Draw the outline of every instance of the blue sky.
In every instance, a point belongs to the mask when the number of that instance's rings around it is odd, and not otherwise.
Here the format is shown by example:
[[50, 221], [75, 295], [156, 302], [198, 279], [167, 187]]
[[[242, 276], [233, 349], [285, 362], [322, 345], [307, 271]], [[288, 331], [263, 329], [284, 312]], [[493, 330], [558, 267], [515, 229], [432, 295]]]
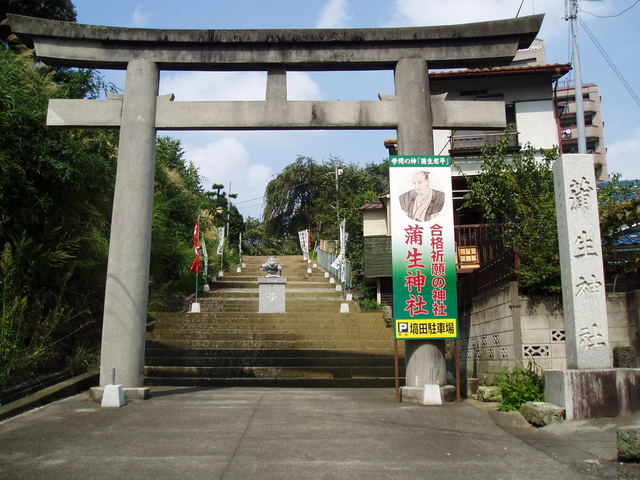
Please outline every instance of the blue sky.
[[[163, 0], [113, 0], [106, 2], [91, 0], [73, 0], [77, 10], [79, 23], [128, 27], [198, 29], [287, 28], [347, 28], [436, 25], [454, 24], [514, 17], [521, 5], [520, 16], [545, 13], [545, 18], [539, 38], [544, 40], [548, 64], [571, 62], [568, 22], [564, 20], [564, 0], [357, 0], [183, 0], [179, 2]], [[231, 191], [238, 194], [237, 205], [243, 215], [260, 216], [262, 209], [261, 197], [266, 183], [299, 155], [311, 156], [320, 161], [336, 155], [348, 163], [364, 164], [386, 158], [384, 139], [396, 136], [396, 131], [363, 131], [170, 132], [166, 133], [182, 140], [186, 158], [197, 164], [208, 183], [231, 183]], [[620, 172], [625, 179], [640, 179], [640, 107], [606, 62], [585, 31], [581, 29], [579, 34], [583, 83], [597, 83], [600, 89], [610, 172]], [[636, 93], [640, 94], [640, 43], [635, 35], [640, 19], [640, 3], [620, 16], [614, 16], [635, 4], [637, 0], [580, 0], [580, 17]], [[232, 100], [264, 98], [265, 75], [261, 73], [244, 73], [162, 72], [160, 94], [174, 93], [177, 100]], [[352, 99], [375, 100], [379, 92], [393, 93], [392, 72], [342, 72], [338, 73], [289, 73], [289, 99]], [[123, 88], [125, 75], [121, 72], [105, 72], [107, 78]]]

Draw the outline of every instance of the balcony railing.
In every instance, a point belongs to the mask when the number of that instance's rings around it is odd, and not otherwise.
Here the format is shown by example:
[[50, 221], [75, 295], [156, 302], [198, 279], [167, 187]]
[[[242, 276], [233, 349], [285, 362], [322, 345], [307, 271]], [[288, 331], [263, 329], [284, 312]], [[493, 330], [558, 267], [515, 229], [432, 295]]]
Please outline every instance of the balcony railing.
[[450, 137], [451, 145], [450, 154], [459, 156], [464, 155], [479, 154], [483, 146], [496, 147], [501, 140], [508, 136], [507, 151], [516, 151], [520, 150], [520, 146], [518, 142], [518, 133], [512, 133], [506, 134], [503, 132], [486, 132], [484, 133], [468, 135], [455, 135]]
[[474, 225], [456, 225], [454, 228], [454, 235], [457, 252], [458, 269], [475, 269], [492, 261], [499, 253], [495, 238], [496, 229], [500, 229], [501, 225], [476, 224]]

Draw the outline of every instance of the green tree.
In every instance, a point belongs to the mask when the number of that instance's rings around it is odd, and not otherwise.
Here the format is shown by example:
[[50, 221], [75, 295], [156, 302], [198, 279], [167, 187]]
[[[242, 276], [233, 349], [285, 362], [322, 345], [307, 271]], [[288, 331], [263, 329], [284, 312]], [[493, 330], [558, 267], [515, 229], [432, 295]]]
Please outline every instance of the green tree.
[[[64, 363], [64, 357], [86, 341], [93, 341], [98, 335], [99, 313], [102, 308], [108, 246], [108, 224], [111, 211], [117, 140], [114, 131], [51, 129], [45, 125], [48, 98], [69, 96], [71, 90], [66, 90], [53, 80], [53, 73], [35, 66], [30, 55], [1, 50], [0, 55], [0, 150], [0, 249], [3, 255], [0, 270], [0, 291], [3, 298], [0, 315], [0, 387], [31, 372], [56, 367]], [[95, 78], [92, 85], [99, 85], [102, 80]]]
[[479, 208], [488, 223], [503, 226], [495, 233], [500, 247], [506, 249], [517, 248], [521, 257], [520, 286], [529, 293], [556, 293], [560, 291], [560, 277], [553, 179], [551, 164], [557, 156], [557, 150], [541, 151], [542, 159], [536, 158], [536, 151], [530, 146], [508, 159], [506, 155], [508, 141], [505, 137], [496, 148], [484, 148], [481, 155], [482, 165], [480, 174], [476, 177], [468, 177], [469, 192], [465, 198], [465, 207]]
[[[41, 18], [51, 19], [72, 22], [76, 22], [77, 13], [71, 0], [0, 0], [0, 24], [7, 18], [7, 13], [11, 13], [31, 16]], [[11, 33], [7, 25], [0, 25], [0, 40], [6, 41]]]
[[640, 258], [637, 254], [626, 255], [619, 253], [616, 249], [616, 243], [626, 228], [640, 225], [640, 181], [622, 181], [620, 174], [612, 174], [611, 180], [599, 186], [598, 193], [600, 224], [603, 252], [605, 259], [605, 268], [612, 273], [622, 272], [629, 273], [637, 273], [640, 266]]
[[[319, 163], [309, 157], [298, 157], [293, 163], [285, 167], [281, 173], [267, 185], [265, 196], [266, 204], [263, 216], [265, 220], [265, 234], [272, 239], [277, 238], [282, 240], [281, 245], [292, 249], [278, 252], [293, 254], [299, 252], [297, 234], [298, 230], [311, 229], [313, 239], [338, 239], [339, 221], [344, 219], [349, 237], [347, 256], [352, 262], [354, 274], [358, 278], [362, 277], [362, 215], [360, 208], [363, 204], [377, 200], [380, 195], [388, 191], [388, 163], [370, 164], [363, 168], [353, 164], [344, 164], [338, 157], [331, 157], [327, 162]], [[336, 169], [339, 169], [338, 186], [336, 191]]]

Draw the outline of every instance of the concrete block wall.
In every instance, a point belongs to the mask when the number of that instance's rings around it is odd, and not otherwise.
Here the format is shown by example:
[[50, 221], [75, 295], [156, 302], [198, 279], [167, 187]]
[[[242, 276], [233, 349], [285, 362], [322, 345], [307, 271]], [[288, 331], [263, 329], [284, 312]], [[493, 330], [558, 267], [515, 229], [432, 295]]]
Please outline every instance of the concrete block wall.
[[514, 318], [512, 305], [513, 289], [518, 287], [514, 282], [499, 287], [485, 294], [476, 296], [471, 303], [467, 311], [463, 311], [461, 317], [461, 346], [460, 350], [461, 360], [461, 367], [465, 376], [479, 378], [486, 377], [490, 378], [507, 366], [514, 365], [517, 340], [514, 335]]
[[609, 339], [612, 348], [632, 346], [638, 351], [638, 300], [640, 300], [640, 291], [629, 293], [607, 293], [607, 308]]
[[566, 369], [565, 334], [561, 300], [559, 296], [549, 296], [530, 297], [519, 295], [520, 311], [520, 325], [522, 342], [520, 356], [526, 366], [530, 360], [541, 369]]
[[[460, 359], [463, 378], [485, 378], [490, 384], [502, 367], [527, 366], [529, 359], [542, 369], [566, 369], [566, 363], [564, 322], [560, 296], [531, 297], [518, 295], [516, 282], [511, 282], [475, 297], [467, 308], [460, 311]], [[611, 348], [631, 346], [640, 353], [640, 291], [626, 293], [607, 293], [607, 310]]]

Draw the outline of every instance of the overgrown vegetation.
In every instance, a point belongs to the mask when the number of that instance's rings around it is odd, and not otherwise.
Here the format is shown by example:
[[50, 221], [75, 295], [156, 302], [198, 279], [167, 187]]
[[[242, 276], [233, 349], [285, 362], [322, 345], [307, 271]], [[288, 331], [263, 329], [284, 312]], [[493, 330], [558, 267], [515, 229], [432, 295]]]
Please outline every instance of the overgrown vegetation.
[[520, 367], [504, 368], [496, 378], [496, 384], [501, 390], [502, 399], [498, 409], [505, 411], [518, 410], [522, 404], [531, 401], [544, 401], [544, 376], [536, 371], [535, 367], [530, 363], [526, 368]]
[[[30, 52], [20, 54], [4, 49], [0, 53], [0, 211], [0, 389], [20, 382], [34, 375], [67, 368], [74, 373], [87, 367], [95, 357], [100, 335], [109, 240], [109, 232], [118, 143], [116, 130], [60, 129], [47, 127], [45, 123], [48, 98], [96, 98], [114, 89], [92, 70], [54, 70], [35, 64]], [[200, 213], [204, 232], [225, 223], [229, 204], [223, 192], [205, 192], [196, 167], [185, 161], [179, 141], [161, 136], [157, 142], [156, 176], [153, 217], [149, 307], [151, 311], [172, 308], [171, 299], [193, 291], [193, 275], [188, 273], [193, 257], [193, 224]], [[232, 207], [229, 217], [232, 228], [242, 228], [242, 219]], [[226, 252], [231, 257], [232, 250], [227, 245]]]
[[359, 303], [361, 311], [382, 311], [385, 305], [383, 303], [379, 303], [376, 299], [364, 298]]

